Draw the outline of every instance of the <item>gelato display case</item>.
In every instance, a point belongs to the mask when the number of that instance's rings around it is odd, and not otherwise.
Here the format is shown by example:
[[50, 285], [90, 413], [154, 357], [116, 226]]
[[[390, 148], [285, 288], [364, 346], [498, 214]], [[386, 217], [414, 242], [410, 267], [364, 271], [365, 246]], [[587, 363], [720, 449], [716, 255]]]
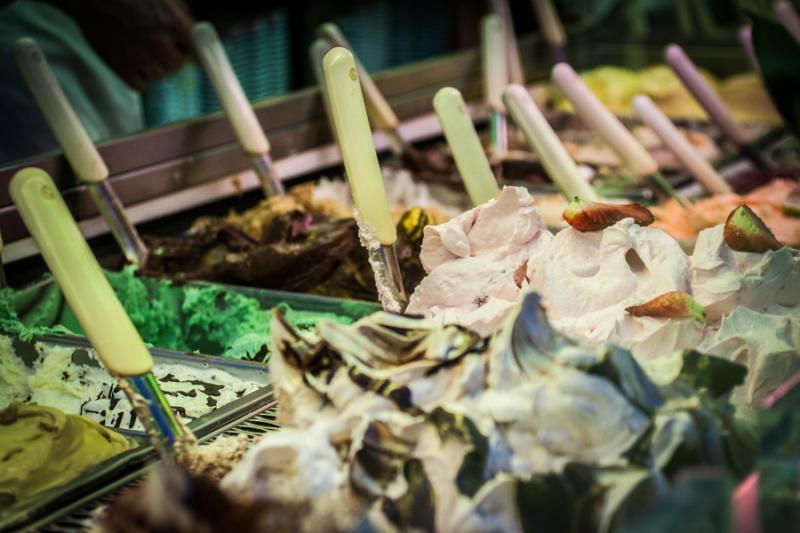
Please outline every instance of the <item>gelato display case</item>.
[[[165, 531], [586, 531], [631, 533], [685, 529], [754, 532], [800, 529], [800, 410], [800, 146], [786, 89], [794, 83], [762, 55], [777, 41], [790, 48], [792, 21], [775, 20], [755, 1], [716, 11], [723, 1], [662, 3], [559, 1], [458, 3], [450, 15], [438, 4], [420, 24], [409, 12], [425, 3], [378, 0], [336, 6], [222, 6], [187, 1], [194, 11], [220, 18], [185, 26], [185, 44], [198, 55], [137, 93], [149, 128], [103, 139], [85, 124], [65, 136], [59, 122], [80, 124], [81, 105], [54, 121], [48, 102], [70, 99], [56, 90], [43, 100], [23, 61], [19, 69], [63, 149], [0, 164], [0, 518], [0, 531], [160, 532]], [[46, 55], [63, 85], [57, 54], [22, 39], [35, 63]], [[788, 33], [772, 41], [762, 36], [767, 23]], [[87, 160], [99, 162], [96, 179], [87, 179]], [[738, 36], [735, 27], [741, 20], [756, 21]]]

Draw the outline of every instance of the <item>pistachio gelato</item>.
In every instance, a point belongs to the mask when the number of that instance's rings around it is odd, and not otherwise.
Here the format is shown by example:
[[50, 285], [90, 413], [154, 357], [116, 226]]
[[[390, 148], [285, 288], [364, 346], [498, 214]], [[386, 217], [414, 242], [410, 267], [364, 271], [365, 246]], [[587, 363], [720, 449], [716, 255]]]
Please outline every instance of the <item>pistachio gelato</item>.
[[96, 422], [85, 417], [67, 414], [56, 408], [33, 405], [14, 404], [0, 411], [0, 509], [30, 496], [65, 483], [75, 478], [88, 468], [129, 449], [131, 443], [124, 437], [103, 427]]

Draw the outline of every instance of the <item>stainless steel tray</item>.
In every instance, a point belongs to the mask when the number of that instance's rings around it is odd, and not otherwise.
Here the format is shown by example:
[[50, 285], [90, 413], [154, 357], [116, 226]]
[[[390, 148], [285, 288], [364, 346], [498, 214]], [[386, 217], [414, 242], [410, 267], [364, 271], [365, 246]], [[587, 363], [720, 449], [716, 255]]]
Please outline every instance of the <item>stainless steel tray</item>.
[[[156, 452], [142, 433], [125, 431], [124, 433], [138, 443], [136, 447], [89, 468], [73, 481], [30, 497], [0, 512], [0, 531], [24, 529], [38, 531], [42, 523], [51, 520], [53, 515], [61, 514], [88, 500], [94, 500], [96, 494], [104, 493], [141, 475], [148, 464], [155, 460]], [[263, 387], [213, 411], [191, 422], [189, 427], [201, 441], [206, 441], [249, 419], [274, 408], [275, 402], [269, 382], [269, 371], [262, 365], [251, 362], [227, 360], [222, 358], [188, 355], [157, 349], [150, 349], [156, 363], [177, 363], [206, 368], [219, 368], [235, 376], [264, 383]], [[91, 349], [90, 343], [85, 339], [77, 337], [38, 337], [28, 342], [17, 341], [17, 346], [30, 345], [36, 342], [73, 347], [78, 351]], [[278, 426], [268, 426], [267, 430]], [[26, 355], [20, 354], [24, 361]]]

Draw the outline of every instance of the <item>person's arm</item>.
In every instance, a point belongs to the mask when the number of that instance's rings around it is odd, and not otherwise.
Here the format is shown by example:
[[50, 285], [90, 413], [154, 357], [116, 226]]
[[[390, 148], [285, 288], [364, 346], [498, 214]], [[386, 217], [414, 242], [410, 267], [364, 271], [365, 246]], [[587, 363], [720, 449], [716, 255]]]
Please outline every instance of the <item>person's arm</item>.
[[141, 90], [148, 82], [162, 79], [170, 72], [179, 68], [192, 50], [191, 38], [192, 17], [185, 0], [44, 0], [65, 12], [76, 21], [87, 40], [96, 52], [117, 75], [134, 89]]

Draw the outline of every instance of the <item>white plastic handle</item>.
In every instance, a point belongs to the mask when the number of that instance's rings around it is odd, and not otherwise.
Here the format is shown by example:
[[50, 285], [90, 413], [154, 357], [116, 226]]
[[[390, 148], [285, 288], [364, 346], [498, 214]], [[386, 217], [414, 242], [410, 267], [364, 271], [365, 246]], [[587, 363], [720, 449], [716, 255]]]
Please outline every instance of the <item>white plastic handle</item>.
[[319, 38], [313, 41], [309, 48], [309, 54], [312, 65], [312, 69], [320, 91], [320, 95], [331, 132], [334, 140], [336, 140], [336, 133], [326, 85], [323, 70], [323, 62], [325, 54], [331, 49], [332, 45], [327, 39]]
[[560, 63], [554, 66], [552, 73], [552, 79], [572, 105], [577, 113], [590, 127], [596, 131], [624, 162], [626, 167], [637, 176], [650, 176], [658, 171], [658, 164], [647, 151], [624, 126], [599, 100], [590, 90], [572, 68], [567, 63]]
[[353, 200], [363, 221], [368, 225], [375, 234], [376, 239], [383, 245], [392, 245], [396, 240], [396, 231], [389, 207], [382, 176], [375, 149], [353, 54], [344, 47], [335, 47], [324, 56], [323, 69], [339, 144]]
[[110, 175], [107, 167], [65, 95], [36, 42], [32, 38], [24, 37], [17, 40], [13, 46], [14, 59], [27, 85], [57, 140], [61, 146], [70, 165], [79, 180], [86, 183], [99, 183]]
[[497, 14], [500, 15], [505, 25], [506, 49], [506, 54], [508, 61], [508, 83], [512, 83], [525, 84], [524, 71], [521, 62], [516, 36], [514, 30], [513, 19], [509, 5], [507, 0], [491, 0], [492, 11]]
[[523, 86], [514, 84], [507, 88], [504, 96], [506, 105], [512, 118], [523, 132], [532, 148], [536, 151], [547, 173], [569, 201], [576, 197], [589, 201], [598, 200], [598, 195], [592, 187], [580, 174], [579, 170], [552, 128], [531, 97], [527, 90]]
[[727, 138], [734, 143], [742, 146], [748, 144], [748, 137], [742, 127], [734, 120], [733, 116], [721, 98], [703, 77], [693, 62], [679, 45], [673, 44], [667, 47], [665, 53], [666, 61], [671, 67], [696, 99]]
[[694, 149], [687, 139], [661, 110], [654, 104], [650, 98], [644, 95], [636, 95], [633, 100], [633, 106], [636, 112], [649, 127], [654, 130], [667, 148], [672, 151], [683, 164], [710, 193], [725, 193], [732, 192], [732, 188], [716, 171], [700, 153]]
[[349, 49], [355, 58], [358, 74], [370, 117], [375, 127], [381, 130], [397, 130], [400, 121], [362, 64], [358, 59], [354, 51], [337, 25], [330, 23], [324, 23], [318, 30], [318, 36], [329, 40], [333, 45]]
[[492, 111], [499, 112], [505, 112], [505, 108], [502, 100], [503, 92], [508, 83], [508, 60], [506, 54], [506, 47], [505, 26], [501, 17], [495, 14], [484, 16], [481, 22], [481, 31], [482, 69], [484, 82], [485, 102]]
[[233, 70], [228, 58], [213, 26], [207, 22], [197, 22], [193, 28], [192, 35], [196, 53], [206, 72], [239, 141], [244, 151], [251, 155], [257, 155], [269, 152], [270, 146], [267, 138]]
[[443, 130], [444, 134], [473, 205], [481, 205], [498, 196], [500, 191], [474, 125], [467, 109], [461, 93], [456, 88], [446, 87], [438, 91], [433, 100], [433, 105]]
[[42, 169], [28, 167], [18, 172], [11, 181], [9, 188], [11, 196], [26, 226], [41, 250], [42, 255], [89, 339], [98, 352], [104, 364], [109, 371], [120, 376], [129, 377], [146, 374], [153, 367], [153, 361], [140, 336], [117, 297], [52, 180]]
[[566, 42], [566, 35], [562, 24], [555, 8], [551, 0], [532, 0], [533, 7], [539, 23], [541, 31], [546, 41], [552, 46], [564, 46]]

